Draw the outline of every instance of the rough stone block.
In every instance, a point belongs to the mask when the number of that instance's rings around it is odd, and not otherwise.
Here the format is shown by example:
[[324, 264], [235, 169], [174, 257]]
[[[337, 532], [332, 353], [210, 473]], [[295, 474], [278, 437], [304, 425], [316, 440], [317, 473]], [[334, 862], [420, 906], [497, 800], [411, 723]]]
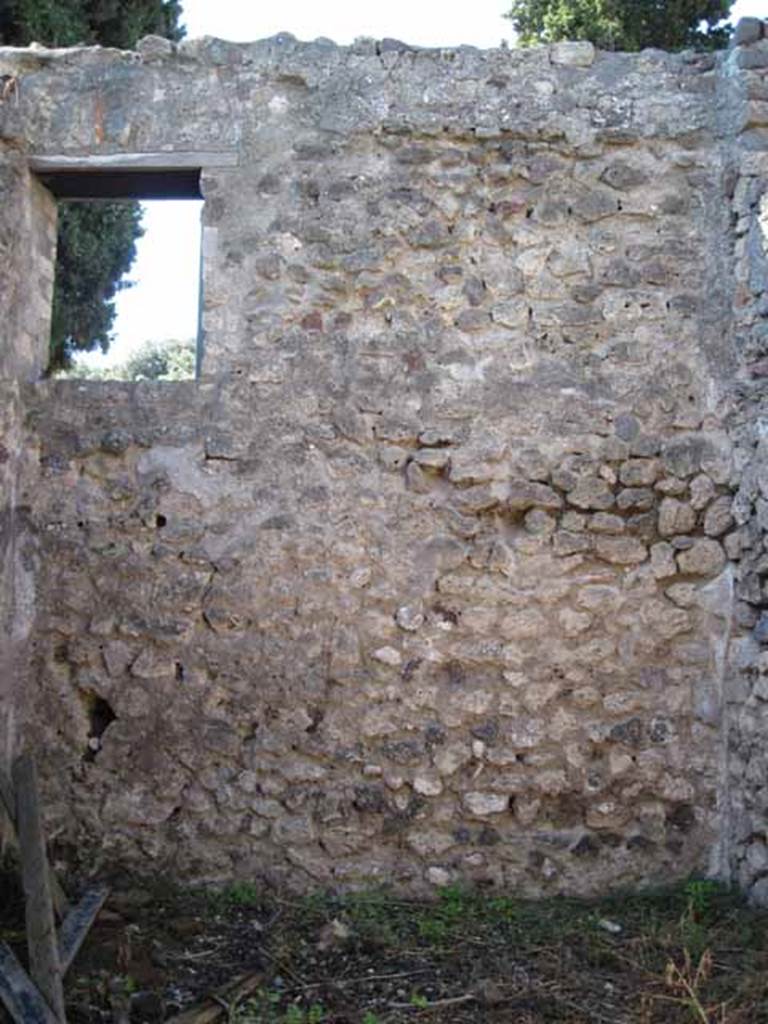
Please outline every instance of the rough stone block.
[[725, 564], [725, 555], [721, 546], [715, 540], [701, 539], [694, 542], [690, 548], [681, 552], [677, 556], [677, 562], [681, 573], [697, 575], [715, 575], [721, 571]]
[[594, 61], [596, 52], [592, 43], [585, 41], [567, 41], [554, 44], [550, 48], [550, 59], [553, 64], [576, 67], [590, 67]]
[[719, 537], [732, 527], [734, 523], [732, 511], [732, 498], [725, 495], [712, 503], [707, 510], [704, 519], [704, 532], [711, 537]]
[[680, 534], [687, 534], [694, 528], [696, 521], [696, 512], [691, 506], [672, 498], [664, 498], [660, 504], [658, 516], [658, 532], [663, 537], [669, 537]]
[[653, 491], [647, 488], [626, 488], [619, 491], [616, 500], [618, 507], [621, 511], [634, 511], [641, 512], [650, 510], [654, 507], [656, 499]]
[[583, 509], [596, 510], [605, 510], [615, 505], [615, 497], [612, 489], [606, 481], [596, 477], [585, 477], [578, 481], [575, 487], [569, 491], [567, 500], [571, 504]]
[[737, 67], [744, 70], [768, 68], [768, 39], [762, 39], [742, 48], [737, 49], [735, 56]]
[[533, 482], [513, 480], [510, 484], [504, 503], [510, 511], [524, 511], [536, 507], [544, 509], [557, 510], [563, 507], [563, 500], [553, 489], [543, 484]]
[[749, 45], [760, 40], [763, 36], [763, 23], [762, 19], [755, 17], [742, 17], [737, 23], [732, 35], [731, 40], [732, 45], [737, 46]]
[[463, 801], [465, 807], [472, 814], [480, 817], [506, 812], [509, 808], [510, 801], [508, 796], [498, 793], [478, 791], [469, 791], [464, 794]]
[[620, 537], [598, 536], [595, 542], [595, 552], [597, 556], [613, 564], [624, 565], [636, 564], [644, 561], [648, 556], [648, 549], [641, 541], [633, 537]]
[[750, 100], [745, 107], [742, 123], [742, 128], [765, 127], [768, 123], [768, 101], [758, 100]]
[[136, 45], [136, 49], [144, 63], [148, 63], [164, 59], [173, 55], [175, 48], [173, 42], [163, 37], [155, 35], [149, 35], [142, 38]]

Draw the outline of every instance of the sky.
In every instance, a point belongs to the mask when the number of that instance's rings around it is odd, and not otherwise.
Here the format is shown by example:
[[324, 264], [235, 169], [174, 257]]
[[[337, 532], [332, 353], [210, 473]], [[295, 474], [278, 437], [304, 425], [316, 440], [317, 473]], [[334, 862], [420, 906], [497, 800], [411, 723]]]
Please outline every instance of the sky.
[[[182, 0], [183, 19], [188, 39], [208, 35], [238, 41], [251, 41], [286, 31], [305, 41], [323, 36], [348, 45], [358, 37], [393, 38], [415, 45], [496, 47], [503, 41], [515, 44], [510, 22], [501, 15], [510, 7], [509, 0], [465, 0], [456, 4], [445, 0], [388, 0], [384, 3], [353, 0], [285, 0], [267, 4], [254, 0]], [[194, 337], [197, 333], [200, 224], [202, 202], [162, 201], [144, 204], [144, 237], [137, 243], [137, 257], [127, 277], [135, 284], [117, 294], [114, 339], [106, 356], [97, 353], [79, 357], [90, 366], [109, 366], [121, 362], [144, 341]], [[738, 0], [732, 9], [733, 22], [746, 15], [768, 17], [768, 0]]]
[[[507, 0], [393, 0], [375, 2], [355, 0], [282, 0], [278, 3], [263, 4], [256, 0], [182, 0], [187, 36], [214, 35], [237, 41], [248, 41], [287, 31], [304, 40], [324, 36], [344, 45], [361, 36], [377, 38], [392, 37], [411, 44], [427, 46], [452, 46], [467, 44], [482, 47], [497, 47], [502, 39], [512, 44], [514, 40], [511, 24], [503, 15], [512, 4]], [[735, 19], [749, 14], [768, 16], [768, 0], [741, 0], [733, 6]]]

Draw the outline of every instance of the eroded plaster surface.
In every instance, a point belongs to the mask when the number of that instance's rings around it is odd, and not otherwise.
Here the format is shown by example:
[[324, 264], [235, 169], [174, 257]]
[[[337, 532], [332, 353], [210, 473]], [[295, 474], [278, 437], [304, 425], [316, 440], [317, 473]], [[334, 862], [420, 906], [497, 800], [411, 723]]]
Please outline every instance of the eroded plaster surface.
[[[525, 51], [420, 51], [390, 42], [342, 48], [280, 36], [254, 44], [146, 39], [137, 52], [0, 50], [0, 71], [18, 77], [18, 91], [0, 106], [1, 291], [12, 312], [3, 322], [4, 449], [3, 622], [18, 621], [14, 741], [42, 744], [51, 827], [61, 847], [100, 862], [205, 879], [260, 875], [298, 887], [383, 881], [414, 891], [460, 879], [576, 893], [705, 870], [737, 879], [761, 900], [766, 853], [763, 588], [768, 485], [762, 412], [768, 327], [765, 257], [768, 39], [760, 22], [743, 22], [733, 49], [720, 55], [604, 54], [581, 42]], [[204, 153], [204, 354], [199, 382], [138, 385], [39, 380], [50, 277], [51, 203], [28, 167], [42, 157]]]

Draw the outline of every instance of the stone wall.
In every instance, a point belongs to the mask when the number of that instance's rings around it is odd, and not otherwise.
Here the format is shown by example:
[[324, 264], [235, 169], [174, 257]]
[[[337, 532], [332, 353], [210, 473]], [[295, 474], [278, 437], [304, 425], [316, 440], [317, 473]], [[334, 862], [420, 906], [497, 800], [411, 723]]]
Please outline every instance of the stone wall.
[[[766, 817], [760, 799], [764, 728], [760, 716], [761, 567], [760, 421], [765, 302], [761, 223], [768, 45], [761, 22], [747, 22], [727, 55], [604, 54], [581, 42], [527, 51], [418, 51], [388, 40], [345, 48], [283, 36], [250, 45], [144, 40], [138, 51], [0, 51], [0, 70], [19, 71], [19, 100], [0, 106], [1, 166], [30, 157], [205, 153], [204, 359], [198, 383], [15, 382], [25, 411], [24, 474], [16, 499], [34, 536], [35, 636], [26, 647], [27, 741], [46, 745], [44, 773], [61, 856], [78, 848], [96, 862], [207, 879], [257, 875], [295, 886], [390, 881], [406, 891], [462, 879], [569, 893], [707, 871], [751, 885], [760, 874]], [[46, 272], [41, 254], [19, 248], [10, 259], [20, 276]]]
[[[19, 390], [24, 382], [38, 378], [46, 364], [53, 281], [53, 264], [56, 236], [56, 208], [53, 199], [30, 175], [26, 160], [13, 140], [4, 141], [0, 132], [0, 304], [3, 319], [0, 349], [0, 632], [3, 638], [0, 648], [0, 763], [7, 762], [18, 740], [17, 731], [27, 712], [26, 689], [27, 663], [35, 613], [35, 546], [25, 482], [37, 473], [34, 447], [24, 444], [24, 409]], [[6, 102], [15, 105], [17, 97], [11, 91]]]
[[731, 554], [735, 561], [735, 603], [727, 670], [727, 705], [723, 739], [728, 760], [726, 840], [730, 842], [729, 861], [732, 876], [758, 903], [768, 904], [768, 792], [766, 788], [768, 725], [768, 661], [764, 652], [768, 639], [768, 602], [767, 577], [768, 481], [766, 474], [766, 388], [768, 345], [768, 38], [756, 39], [755, 25], [746, 25], [745, 44], [730, 52], [726, 65], [728, 88], [727, 108], [732, 111], [728, 177], [731, 213], [734, 276], [733, 337], [741, 371], [733, 384], [728, 425], [735, 447], [737, 487], [732, 511], [739, 528], [733, 536]]

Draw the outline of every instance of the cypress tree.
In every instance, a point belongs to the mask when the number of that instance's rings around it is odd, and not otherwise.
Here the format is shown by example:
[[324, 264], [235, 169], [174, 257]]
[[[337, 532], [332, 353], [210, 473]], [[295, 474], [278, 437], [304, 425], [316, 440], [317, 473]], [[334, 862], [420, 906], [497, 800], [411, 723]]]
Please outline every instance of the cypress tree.
[[[114, 297], [135, 256], [135, 242], [142, 234], [139, 202], [101, 203], [59, 203], [58, 250], [53, 305], [49, 372], [68, 366], [75, 351], [108, 350], [115, 314]], [[0, 45], [25, 46], [32, 42], [57, 47], [85, 44], [131, 49], [142, 36], [154, 33], [176, 41], [184, 35], [179, 22], [181, 10], [178, 0], [0, 0]]]

